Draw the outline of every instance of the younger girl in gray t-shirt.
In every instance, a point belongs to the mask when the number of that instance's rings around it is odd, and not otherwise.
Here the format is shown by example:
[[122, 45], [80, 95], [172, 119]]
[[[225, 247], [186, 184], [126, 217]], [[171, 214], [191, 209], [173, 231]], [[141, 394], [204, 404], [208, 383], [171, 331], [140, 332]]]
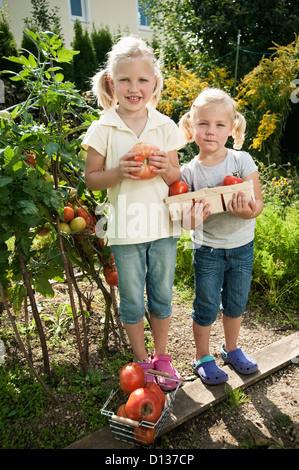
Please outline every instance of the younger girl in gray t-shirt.
[[193, 304], [192, 318], [196, 352], [192, 367], [205, 384], [219, 384], [228, 380], [227, 373], [216, 365], [214, 357], [210, 355], [209, 342], [211, 327], [215, 320], [220, 306], [222, 313], [225, 342], [221, 347], [221, 356], [225, 363], [230, 363], [239, 373], [248, 374], [255, 372], [259, 366], [254, 360], [236, 346], [243, 312], [247, 303], [251, 280], [253, 257], [253, 246], [255, 219], [262, 211], [263, 203], [257, 168], [251, 156], [246, 152], [228, 149], [225, 145], [229, 136], [234, 138], [234, 149], [240, 149], [243, 143], [246, 124], [244, 117], [236, 111], [235, 103], [229, 95], [219, 89], [205, 89], [196, 99], [189, 112], [181, 118], [180, 127], [188, 142], [195, 141], [199, 148], [199, 154], [191, 161], [181, 167], [181, 180], [186, 182], [190, 191], [194, 191], [213, 186], [221, 186], [225, 176], [236, 174], [245, 181], [253, 180], [255, 201], [247, 202], [244, 192], [235, 193], [232, 200], [228, 205], [228, 213], [210, 214], [207, 205], [197, 201], [191, 209], [184, 210], [182, 223], [183, 227], [190, 229], [194, 248], [195, 298]]

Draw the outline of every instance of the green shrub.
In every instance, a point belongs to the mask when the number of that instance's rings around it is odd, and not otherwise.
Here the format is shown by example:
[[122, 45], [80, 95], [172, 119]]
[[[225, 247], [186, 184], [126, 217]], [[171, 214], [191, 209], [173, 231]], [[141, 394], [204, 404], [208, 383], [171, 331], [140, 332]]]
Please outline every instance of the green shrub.
[[97, 66], [96, 56], [93, 47], [92, 42], [86, 29], [84, 32], [82, 26], [79, 20], [76, 20], [74, 24], [75, 37], [72, 46], [73, 50], [81, 52], [78, 55], [74, 56], [73, 61], [74, 81], [76, 86], [81, 92], [86, 91], [90, 89], [90, 79], [94, 74], [96, 72]]
[[253, 280], [265, 289], [264, 292], [268, 298], [271, 306], [286, 306], [291, 309], [297, 305], [299, 300], [297, 275], [299, 270], [299, 215], [297, 207], [283, 207], [282, 201], [276, 197], [270, 202], [268, 202], [262, 213], [258, 218], [256, 222], [255, 251], [253, 274]]
[[13, 64], [5, 58], [11, 55], [18, 56], [17, 47], [13, 35], [10, 30], [9, 25], [4, 13], [0, 13], [0, 72], [7, 69], [15, 71], [19, 70], [18, 64]]
[[192, 288], [194, 284], [194, 274], [192, 261], [193, 259], [193, 249], [189, 231], [184, 231], [183, 236], [179, 238], [178, 243], [176, 263], [175, 277], [174, 281], [175, 285], [179, 288]]
[[90, 36], [94, 49], [96, 55], [97, 63], [97, 67], [99, 68], [104, 65], [105, 61], [106, 61], [108, 52], [111, 50], [113, 43], [112, 36], [109, 30], [108, 26], [98, 29], [93, 24], [93, 28]]

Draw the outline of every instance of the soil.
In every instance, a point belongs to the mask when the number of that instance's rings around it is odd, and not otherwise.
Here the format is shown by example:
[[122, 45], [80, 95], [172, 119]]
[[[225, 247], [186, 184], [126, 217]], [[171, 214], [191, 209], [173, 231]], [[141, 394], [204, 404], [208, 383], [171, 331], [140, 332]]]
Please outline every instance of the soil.
[[[194, 418], [170, 432], [157, 438], [152, 448], [157, 449], [237, 449], [241, 447], [260, 448], [299, 449], [299, 409], [298, 405], [299, 375], [299, 364], [293, 364], [279, 371], [245, 390], [247, 401], [238, 405], [234, 410], [230, 411], [223, 404], [218, 404], [210, 410]], [[192, 334], [192, 321], [190, 315], [192, 300], [183, 297], [182, 293], [176, 292], [173, 299], [173, 313], [171, 318], [167, 352], [173, 357], [173, 361], [185, 382], [196, 379], [190, 366], [195, 350]], [[283, 336], [295, 332], [287, 325], [282, 326], [265, 321], [257, 320], [254, 310], [247, 310], [244, 315], [238, 345], [249, 354], [278, 340]], [[58, 405], [50, 401], [39, 427], [54, 428], [63, 421], [67, 421], [69, 425], [83, 432], [86, 426], [78, 403], [69, 403], [66, 395]], [[104, 316], [101, 303], [97, 301], [94, 305], [95, 314], [91, 316], [89, 337], [90, 341], [89, 353], [91, 366], [95, 370], [101, 367], [102, 358], [98, 348]], [[55, 284], [55, 298], [48, 299], [37, 298], [43, 314], [49, 313], [63, 303], [70, 303], [66, 284]], [[210, 353], [214, 355], [220, 366], [219, 348], [224, 339], [220, 315], [213, 326], [210, 342]], [[120, 336], [110, 331], [109, 350], [112, 356], [120, 347], [115, 338]], [[69, 355], [66, 360], [78, 365], [78, 352], [73, 358]], [[54, 351], [54, 355], [62, 351]]]
[[[299, 449], [299, 366], [295, 363], [280, 370], [263, 380], [244, 390], [247, 401], [238, 405], [235, 409], [229, 412], [223, 404], [218, 404], [211, 410], [185, 423], [167, 435], [169, 448], [176, 449], [192, 448], [197, 449], [222, 449], [255, 448]], [[194, 341], [192, 335], [192, 320], [190, 316], [190, 303], [186, 303], [175, 296], [174, 309], [171, 322], [168, 345], [168, 351], [176, 362], [176, 366], [185, 381], [194, 379], [190, 364], [195, 351]], [[283, 336], [295, 332], [286, 326], [276, 325], [266, 321], [262, 322], [255, 319], [255, 312], [248, 309], [244, 314], [238, 344], [246, 353], [251, 354], [278, 340]], [[213, 326], [210, 340], [211, 352], [220, 367], [222, 363], [219, 352], [220, 346], [223, 342], [223, 333], [222, 322], [220, 314]], [[158, 447], [159, 443], [159, 437], [155, 442]], [[298, 345], [296, 341], [296, 350], [298, 354]]]

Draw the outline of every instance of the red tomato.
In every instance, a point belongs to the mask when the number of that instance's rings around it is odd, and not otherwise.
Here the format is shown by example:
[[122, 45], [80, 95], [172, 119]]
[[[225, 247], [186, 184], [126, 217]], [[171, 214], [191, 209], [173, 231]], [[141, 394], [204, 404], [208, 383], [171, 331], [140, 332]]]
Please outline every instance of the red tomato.
[[131, 393], [126, 404], [126, 409], [127, 417], [132, 420], [143, 421], [143, 420], [154, 423], [158, 420], [161, 414], [162, 410], [161, 402], [155, 393], [151, 390], [147, 388], [138, 388]]
[[127, 394], [129, 394], [135, 390], [139, 388], [144, 387], [145, 383], [145, 375], [144, 371], [140, 365], [132, 362], [125, 365], [121, 370], [119, 376], [119, 381], [121, 389]]
[[154, 440], [155, 436], [155, 428], [149, 428], [141, 426], [134, 429], [134, 439], [136, 440], [143, 445], [147, 445], [151, 444]]
[[66, 222], [70, 222], [73, 218], [74, 220], [74, 211], [72, 207], [67, 206], [65, 207], [64, 208], [64, 221]]
[[146, 382], [145, 387], [151, 390], [156, 394], [159, 399], [161, 403], [162, 409], [163, 409], [165, 402], [165, 395], [157, 383], [153, 382]]
[[104, 264], [104, 266], [110, 266], [114, 265], [114, 257], [113, 253], [110, 253], [108, 257], [103, 260]]
[[100, 246], [102, 248], [107, 245], [107, 241], [106, 243], [105, 240], [102, 236], [101, 238], [98, 238], [98, 243]]
[[103, 271], [105, 279], [108, 285], [113, 286], [118, 286], [118, 276], [116, 268], [113, 266], [111, 267], [107, 265], [106, 267], [105, 265]]
[[38, 236], [43, 237], [47, 236], [50, 232], [50, 227], [46, 225], [44, 225], [42, 229], [39, 231], [37, 233]]
[[229, 185], [238, 184], [243, 182], [243, 179], [235, 176], [233, 175], [228, 175], [224, 178], [223, 183], [224, 186]]
[[169, 191], [169, 196], [172, 196], [185, 193], [188, 192], [188, 186], [185, 182], [181, 181], [177, 181], [170, 186]]
[[36, 168], [35, 158], [35, 154], [26, 154], [25, 153], [26, 157], [25, 161], [30, 165], [31, 165]]
[[79, 216], [84, 218], [85, 219], [89, 218], [90, 221], [89, 215], [87, 211], [87, 210], [82, 207], [79, 206], [76, 210], [76, 214], [77, 218]]
[[121, 405], [118, 409], [117, 414], [117, 416], [126, 418], [127, 416], [125, 408], [125, 404]]
[[137, 161], [143, 162], [141, 169], [136, 172], [141, 179], [151, 179], [157, 175], [151, 171], [156, 167], [149, 164], [147, 159], [160, 149], [154, 145], [150, 143], [146, 143], [140, 142], [135, 145], [129, 152], [138, 153], [138, 155], [134, 157], [134, 160]]

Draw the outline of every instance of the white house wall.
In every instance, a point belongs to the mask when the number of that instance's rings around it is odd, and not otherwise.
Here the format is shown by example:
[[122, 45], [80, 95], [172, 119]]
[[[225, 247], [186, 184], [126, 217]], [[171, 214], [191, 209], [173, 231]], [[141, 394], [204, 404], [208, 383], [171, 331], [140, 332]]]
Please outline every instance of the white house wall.
[[[86, 6], [87, 22], [82, 22], [82, 25], [91, 31], [93, 23], [98, 28], [108, 26], [111, 33], [114, 34], [120, 31], [128, 31], [133, 34], [137, 34], [144, 38], [151, 37], [151, 31], [147, 28], [138, 26], [138, 0], [82, 0]], [[24, 18], [31, 16], [32, 8], [31, 0], [4, 0], [4, 6], [7, 13], [10, 26], [18, 47], [21, 45], [24, 26]], [[74, 34], [73, 26], [74, 18], [71, 18], [70, 4], [70, 0], [49, 0], [50, 12], [55, 6], [59, 7], [58, 13], [61, 19], [61, 25], [66, 48], [71, 46]]]

